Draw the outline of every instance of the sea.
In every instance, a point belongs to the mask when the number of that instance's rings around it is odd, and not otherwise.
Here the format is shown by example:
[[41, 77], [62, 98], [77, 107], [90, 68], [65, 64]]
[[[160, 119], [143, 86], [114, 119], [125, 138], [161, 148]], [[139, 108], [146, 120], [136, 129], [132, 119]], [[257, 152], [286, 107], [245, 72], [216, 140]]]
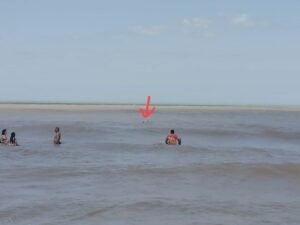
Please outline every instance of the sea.
[[[147, 119], [142, 118], [138, 111], [140, 106], [127, 106], [101, 105], [97, 106], [75, 105], [0, 105], [0, 129], [7, 129], [8, 133], [15, 132], [19, 146], [10, 146], [0, 145], [0, 225], [169, 225], [300, 225], [300, 109], [283, 107], [197, 106], [156, 106], [156, 112]], [[182, 138], [182, 146], [167, 146], [164, 141], [171, 128]], [[52, 145], [55, 126], [61, 127], [62, 145]]]

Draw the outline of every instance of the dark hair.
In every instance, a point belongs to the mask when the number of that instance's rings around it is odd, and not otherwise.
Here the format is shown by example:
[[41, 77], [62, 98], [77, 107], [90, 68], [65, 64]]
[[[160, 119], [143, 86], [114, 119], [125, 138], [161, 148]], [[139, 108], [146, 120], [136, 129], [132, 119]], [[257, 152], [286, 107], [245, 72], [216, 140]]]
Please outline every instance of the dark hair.
[[15, 142], [15, 132], [13, 132], [11, 133], [10, 142], [11, 144], [15, 144], [16, 140]]
[[172, 129], [171, 131], [170, 129], [170, 133], [173, 134], [176, 132]]
[[60, 130], [59, 126], [58, 128], [57, 126], [55, 129], [55, 132], [59, 132]]
[[2, 131], [2, 135], [5, 135], [6, 131], [6, 129], [3, 129]]

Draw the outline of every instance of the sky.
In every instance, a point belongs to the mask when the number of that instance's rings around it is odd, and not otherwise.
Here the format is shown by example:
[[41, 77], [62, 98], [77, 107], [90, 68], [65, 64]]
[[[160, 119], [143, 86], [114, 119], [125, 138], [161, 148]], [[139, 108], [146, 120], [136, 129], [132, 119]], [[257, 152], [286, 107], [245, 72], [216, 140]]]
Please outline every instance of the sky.
[[221, 104], [300, 105], [300, 1], [294, 0], [155, 0], [148, 1], [135, 0], [0, 0], [0, 102], [119, 103], [144, 103], [147, 96], [151, 96], [154, 104]]

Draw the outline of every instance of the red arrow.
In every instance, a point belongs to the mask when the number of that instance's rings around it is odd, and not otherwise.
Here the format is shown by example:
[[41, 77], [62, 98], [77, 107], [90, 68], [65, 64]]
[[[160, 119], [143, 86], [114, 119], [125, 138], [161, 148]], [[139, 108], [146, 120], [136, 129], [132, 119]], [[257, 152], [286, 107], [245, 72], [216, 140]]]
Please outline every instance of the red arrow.
[[143, 108], [139, 108], [141, 109], [139, 110], [143, 118], [147, 118], [148, 117], [153, 113], [154, 113], [155, 109], [155, 107], [151, 107], [153, 108], [150, 110], [149, 109], [151, 98], [151, 96], [148, 96], [146, 105], [146, 109]]

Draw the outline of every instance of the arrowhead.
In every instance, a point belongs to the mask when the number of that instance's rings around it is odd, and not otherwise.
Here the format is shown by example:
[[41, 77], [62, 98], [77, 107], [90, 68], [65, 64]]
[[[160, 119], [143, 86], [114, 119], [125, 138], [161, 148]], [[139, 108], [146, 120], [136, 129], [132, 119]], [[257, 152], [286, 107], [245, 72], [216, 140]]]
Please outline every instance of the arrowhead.
[[141, 110], [139, 110], [143, 118], [148, 118], [153, 112], [154, 114], [155, 108], [154, 107], [150, 110], [146, 110], [142, 108], [139, 109]]

